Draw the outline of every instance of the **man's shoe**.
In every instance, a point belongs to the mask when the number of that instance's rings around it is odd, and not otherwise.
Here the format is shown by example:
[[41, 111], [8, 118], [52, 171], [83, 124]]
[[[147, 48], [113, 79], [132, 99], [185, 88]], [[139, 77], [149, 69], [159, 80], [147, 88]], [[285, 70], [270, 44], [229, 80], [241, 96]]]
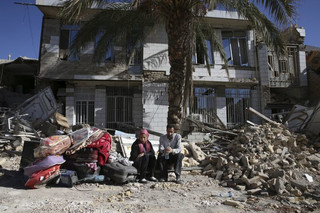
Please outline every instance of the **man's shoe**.
[[141, 180], [140, 178], [139, 183], [147, 183], [148, 181], [144, 178], [142, 179]]
[[163, 178], [161, 178], [160, 177], [159, 182], [165, 182], [167, 181]]
[[178, 180], [177, 178], [175, 182], [178, 184], [183, 184], [184, 182], [182, 179], [178, 178]]
[[153, 176], [149, 178], [149, 180], [154, 182], [158, 182], [158, 180], [154, 177]]

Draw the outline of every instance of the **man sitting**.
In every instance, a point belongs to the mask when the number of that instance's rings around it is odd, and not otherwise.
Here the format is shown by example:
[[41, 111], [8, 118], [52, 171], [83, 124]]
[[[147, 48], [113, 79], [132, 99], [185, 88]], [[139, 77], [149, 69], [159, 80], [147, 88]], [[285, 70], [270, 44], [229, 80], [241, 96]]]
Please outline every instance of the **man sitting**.
[[176, 176], [176, 183], [180, 184], [184, 183], [183, 182], [181, 178], [181, 173], [182, 161], [184, 157], [184, 156], [181, 152], [181, 135], [177, 133], [174, 132], [175, 129], [173, 125], [167, 125], [167, 134], [161, 136], [159, 140], [159, 152], [158, 159], [159, 163], [160, 175], [161, 175], [159, 181], [164, 182], [164, 181], [168, 181], [168, 165], [172, 164], [173, 162], [174, 166], [174, 172]]

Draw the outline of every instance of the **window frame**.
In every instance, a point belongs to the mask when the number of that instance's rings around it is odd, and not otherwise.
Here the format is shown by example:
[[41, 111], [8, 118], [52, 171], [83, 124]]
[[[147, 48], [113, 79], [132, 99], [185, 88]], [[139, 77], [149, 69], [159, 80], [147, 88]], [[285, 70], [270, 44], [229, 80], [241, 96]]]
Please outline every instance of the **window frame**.
[[[112, 40], [108, 45], [106, 54], [103, 61], [103, 59], [102, 59], [101, 63], [105, 62], [106, 63], [113, 63], [115, 62], [115, 58], [114, 43]], [[96, 48], [98, 44], [98, 43], [103, 35], [103, 31], [102, 31], [98, 33], [95, 39], [94, 44], [94, 48]]]
[[[199, 44], [200, 41], [196, 41], [196, 46], [194, 54], [192, 56], [192, 63], [195, 65], [206, 65], [206, 62], [205, 55]], [[209, 60], [209, 64], [210, 66], [214, 65], [215, 61], [214, 60], [214, 54], [213, 47], [212, 43], [214, 43], [209, 39], [205, 39], [207, 51], [208, 56]]]
[[[248, 120], [249, 118], [249, 113], [246, 109], [246, 107], [249, 107], [251, 102], [251, 90], [247, 88], [226, 88], [225, 90], [226, 106], [226, 114], [227, 126], [228, 128], [232, 128], [236, 126], [245, 124], [247, 118]], [[237, 111], [240, 110], [239, 105], [240, 104], [242, 112]]]
[[70, 49], [75, 38], [80, 28], [80, 26], [78, 25], [61, 25], [60, 30], [60, 35], [59, 40], [60, 38], [59, 45], [59, 51], [60, 57], [62, 60], [73, 61], [79, 61], [79, 54], [75, 51], [71, 51]]
[[211, 87], [194, 87], [194, 97], [193, 106], [190, 113], [200, 115], [203, 122], [212, 123], [214, 122], [214, 116], [216, 113], [216, 93], [215, 88]]
[[[133, 123], [133, 91], [126, 88], [118, 87], [107, 87], [106, 90], [107, 90], [106, 95], [106, 127], [109, 128], [119, 128], [117, 124], [120, 123], [124, 123], [132, 125]], [[122, 106], [119, 107], [119, 101]]]
[[[222, 31], [222, 44], [228, 61], [228, 65], [233, 66], [249, 66], [248, 55], [248, 43], [247, 36], [245, 31]], [[235, 63], [236, 59], [238, 61], [240, 61]], [[225, 34], [230, 34], [228, 35], [223, 35]], [[243, 34], [245, 35], [240, 35]]]
[[88, 124], [93, 126], [94, 125], [95, 117], [95, 105], [94, 101], [90, 100], [76, 100], [75, 103], [75, 110], [76, 124]]

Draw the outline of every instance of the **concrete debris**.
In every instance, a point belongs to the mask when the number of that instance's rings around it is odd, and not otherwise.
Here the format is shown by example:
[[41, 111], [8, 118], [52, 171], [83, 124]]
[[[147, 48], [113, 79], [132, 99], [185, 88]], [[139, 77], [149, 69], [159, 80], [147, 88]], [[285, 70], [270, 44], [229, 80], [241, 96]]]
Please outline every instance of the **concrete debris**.
[[[186, 168], [190, 168], [190, 170], [200, 170], [202, 174], [211, 178], [222, 186], [231, 187], [241, 192], [245, 192], [250, 196], [279, 196], [286, 199], [288, 203], [313, 203], [303, 198], [307, 195], [315, 199], [320, 192], [315, 191], [320, 187], [314, 187], [319, 185], [320, 163], [320, 155], [318, 152], [319, 144], [310, 142], [306, 135], [289, 131], [286, 126], [271, 120], [265, 117], [262, 118], [268, 122], [263, 125], [252, 124], [244, 127], [232, 130], [221, 130], [203, 124], [190, 119], [193, 123], [210, 132], [211, 136], [207, 139], [199, 142], [183, 142], [183, 148], [182, 153], [186, 156], [183, 160], [183, 170], [187, 172]], [[53, 133], [60, 134], [68, 133], [69, 126], [64, 117], [60, 114], [55, 113], [52, 118], [55, 121], [51, 123], [44, 121], [47, 117], [44, 118], [42, 123], [37, 124], [38, 129], [34, 129], [34, 125], [25, 119], [23, 115], [15, 114], [8, 119], [9, 124], [7, 129], [0, 134], [0, 168], [9, 162], [11, 157], [23, 151], [25, 141], [28, 141], [52, 135]], [[131, 197], [131, 193], [139, 191], [139, 188], [131, 187], [132, 188], [117, 195], [107, 198], [109, 202], [124, 201]], [[121, 137], [114, 136], [113, 140], [117, 145], [111, 153], [125, 153]], [[223, 201], [223, 204], [240, 208], [244, 208], [244, 203], [235, 200], [230, 199]], [[172, 184], [168, 183], [161, 184], [157, 183], [150, 188], [158, 189], [161, 188], [170, 189]], [[250, 108], [251, 111], [257, 115], [262, 116], [262, 115]], [[247, 203], [254, 202], [253, 199], [248, 199]]]
[[[203, 168], [203, 174], [220, 181], [220, 185], [224, 186], [233, 187], [238, 190], [247, 190], [247, 194], [268, 196], [271, 195], [282, 195], [301, 196], [305, 193], [310, 191], [315, 183], [308, 180], [306, 173], [311, 177], [319, 175], [320, 156], [317, 152], [316, 148], [308, 139], [305, 135], [291, 132], [282, 124], [276, 124], [272, 121], [263, 125], [247, 126], [239, 130], [235, 130], [239, 134], [229, 144], [221, 143], [218, 141], [195, 143], [206, 153], [206, 157], [199, 163]], [[218, 145], [219, 149], [213, 147]], [[226, 140], [219, 140], [224, 142]]]

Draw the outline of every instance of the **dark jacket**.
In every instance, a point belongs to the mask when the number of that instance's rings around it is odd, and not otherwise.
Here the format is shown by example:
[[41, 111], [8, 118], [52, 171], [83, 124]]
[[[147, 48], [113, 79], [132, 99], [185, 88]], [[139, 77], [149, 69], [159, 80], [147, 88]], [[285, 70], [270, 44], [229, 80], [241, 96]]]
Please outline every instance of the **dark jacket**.
[[[131, 149], [130, 157], [129, 160], [132, 161], [136, 160], [139, 154], [140, 154], [139, 145], [140, 141], [139, 139], [135, 139], [137, 140], [132, 144]], [[152, 145], [150, 141], [149, 140], [146, 142], [150, 143], [150, 151], [147, 153], [144, 154], [155, 155], [155, 153]]]

